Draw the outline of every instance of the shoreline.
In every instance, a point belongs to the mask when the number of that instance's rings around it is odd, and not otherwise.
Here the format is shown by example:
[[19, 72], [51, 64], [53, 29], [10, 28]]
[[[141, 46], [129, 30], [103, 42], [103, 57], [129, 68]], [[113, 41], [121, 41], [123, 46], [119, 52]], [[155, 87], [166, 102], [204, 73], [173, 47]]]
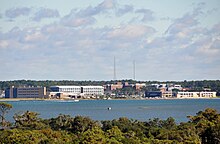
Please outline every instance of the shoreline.
[[108, 99], [110, 100], [106, 99], [51, 99], [35, 98], [0, 98], [0, 102], [9, 101], [71, 101], [80, 100], [78, 101], [85, 100], [104, 100], [108, 101], [115, 100], [184, 100], [188, 99], [186, 100], [205, 99], [220, 99], [220, 97], [216, 97], [212, 98], [150, 98], [134, 99]]

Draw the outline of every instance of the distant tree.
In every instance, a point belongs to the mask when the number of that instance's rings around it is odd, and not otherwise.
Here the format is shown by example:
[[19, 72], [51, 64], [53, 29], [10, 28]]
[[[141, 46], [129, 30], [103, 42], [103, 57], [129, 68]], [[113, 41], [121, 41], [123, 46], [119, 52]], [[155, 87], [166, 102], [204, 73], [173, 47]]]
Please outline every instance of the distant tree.
[[73, 119], [70, 115], [64, 115], [60, 114], [57, 118], [52, 118], [48, 120], [48, 122], [50, 126], [53, 130], [71, 130], [73, 121], [74, 121], [74, 117]]
[[9, 112], [8, 111], [12, 108], [12, 105], [4, 102], [0, 102], [0, 113], [1, 123], [0, 123], [3, 128], [6, 126], [7, 126], [8, 123], [5, 119], [5, 114]]
[[44, 122], [43, 124], [43, 122], [38, 116], [39, 114], [35, 112], [27, 111], [25, 113], [21, 114], [16, 113], [13, 118], [14, 118], [15, 122], [15, 124], [16, 128], [25, 129], [35, 130], [42, 129], [48, 127], [47, 124], [46, 126]]
[[72, 123], [72, 127], [70, 131], [77, 134], [82, 133], [86, 131], [95, 127], [100, 127], [100, 126], [98, 122], [93, 120], [88, 117], [78, 116], [76, 116], [72, 122], [71, 125]]
[[209, 108], [208, 108], [204, 110], [206, 111], [202, 111], [198, 112], [196, 116], [189, 116], [190, 120], [190, 122], [194, 124], [198, 134], [200, 136], [202, 143], [219, 144], [220, 142], [220, 115], [216, 110]]

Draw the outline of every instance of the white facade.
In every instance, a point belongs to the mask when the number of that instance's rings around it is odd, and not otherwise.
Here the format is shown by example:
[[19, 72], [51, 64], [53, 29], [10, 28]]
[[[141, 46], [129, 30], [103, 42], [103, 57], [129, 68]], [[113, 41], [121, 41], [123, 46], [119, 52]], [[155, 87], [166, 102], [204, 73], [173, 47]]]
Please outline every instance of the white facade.
[[211, 98], [216, 97], [216, 92], [178, 92], [177, 94], [177, 98]]
[[66, 93], [70, 94], [71, 95], [79, 95], [81, 92], [81, 87], [79, 86], [52, 86], [50, 87], [53, 92]]
[[173, 95], [172, 91], [166, 91], [162, 92], [162, 97], [165, 98], [169, 98], [173, 97]]
[[104, 87], [102, 86], [82, 86], [83, 91], [81, 92], [85, 95], [104, 95]]
[[65, 94], [74, 95], [104, 95], [104, 87], [102, 86], [52, 86], [50, 87], [53, 92], [57, 92]]

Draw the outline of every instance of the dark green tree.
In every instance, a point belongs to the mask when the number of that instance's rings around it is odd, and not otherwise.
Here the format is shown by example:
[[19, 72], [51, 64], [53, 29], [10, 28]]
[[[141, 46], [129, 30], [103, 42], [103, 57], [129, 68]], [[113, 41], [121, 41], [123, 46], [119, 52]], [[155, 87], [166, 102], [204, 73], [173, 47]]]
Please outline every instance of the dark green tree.
[[16, 128], [25, 129], [35, 130], [42, 129], [48, 127], [43, 121], [43, 120], [38, 117], [39, 115], [38, 113], [29, 111], [25, 111], [27, 112], [20, 114], [16, 113], [13, 118], [14, 118], [15, 122], [15, 126]]
[[198, 134], [200, 136], [202, 143], [219, 144], [220, 142], [219, 135], [220, 137], [220, 115], [216, 110], [209, 108], [208, 108], [204, 110], [206, 111], [201, 111], [196, 114], [196, 116], [189, 116], [190, 120], [190, 122], [194, 124]]
[[0, 125], [4, 128], [10, 123], [6, 121], [5, 118], [6, 113], [8, 113], [8, 112], [12, 107], [12, 105], [4, 102], [0, 102], [0, 115], [1, 121]]

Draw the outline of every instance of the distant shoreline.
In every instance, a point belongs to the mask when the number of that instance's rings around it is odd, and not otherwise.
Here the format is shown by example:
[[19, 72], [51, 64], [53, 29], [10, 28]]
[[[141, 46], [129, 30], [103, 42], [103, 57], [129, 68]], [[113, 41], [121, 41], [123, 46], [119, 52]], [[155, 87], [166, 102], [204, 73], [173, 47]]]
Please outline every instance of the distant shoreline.
[[[75, 99], [50, 99], [34, 98], [0, 98], [0, 102], [3, 101], [63, 101], [61, 100], [66, 101], [64, 100], [72, 101], [77, 100]], [[190, 100], [193, 99], [191, 100], [196, 99], [220, 99], [220, 97], [217, 97], [213, 98], [150, 98], [134, 99], [111, 99], [108, 101], [114, 100], [179, 100], [188, 99]], [[78, 100], [104, 100], [106, 99], [76, 99]], [[105, 100], [107, 101], [109, 100]]]

